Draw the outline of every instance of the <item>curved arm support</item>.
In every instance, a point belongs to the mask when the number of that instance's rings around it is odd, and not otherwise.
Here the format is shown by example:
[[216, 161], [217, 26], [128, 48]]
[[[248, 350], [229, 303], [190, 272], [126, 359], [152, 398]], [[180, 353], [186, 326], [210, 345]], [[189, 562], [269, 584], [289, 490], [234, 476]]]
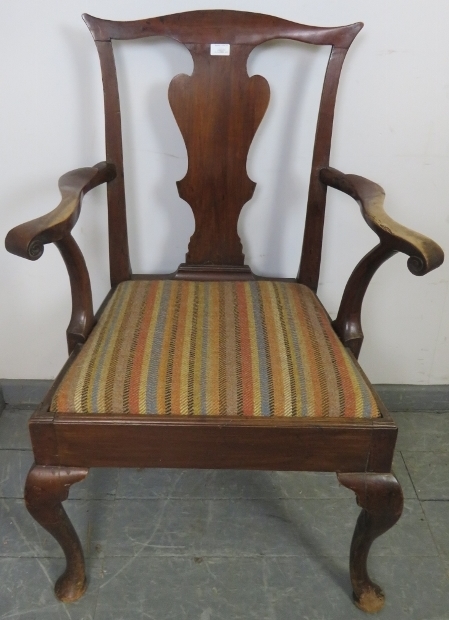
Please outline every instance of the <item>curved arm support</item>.
[[378, 268], [389, 258], [399, 251], [409, 255], [407, 263], [410, 272], [416, 275], [424, 275], [441, 265], [444, 259], [444, 254], [440, 246], [430, 239], [399, 224], [389, 217], [383, 207], [385, 196], [384, 190], [378, 185], [363, 177], [355, 175], [347, 175], [332, 168], [323, 168], [320, 172], [320, 179], [324, 184], [344, 192], [356, 200], [360, 207], [363, 217], [372, 230], [378, 235], [380, 243], [359, 262], [351, 275], [345, 288], [337, 317], [333, 324], [335, 330], [344, 344], [350, 348], [357, 358], [363, 341], [363, 334], [361, 326], [361, 308], [367, 287]]
[[105, 162], [101, 162], [93, 167], [76, 169], [65, 174], [60, 178], [58, 183], [62, 200], [54, 210], [43, 216], [20, 225], [10, 230], [5, 239], [5, 246], [9, 252], [30, 260], [37, 260], [42, 256], [45, 244], [59, 241], [69, 234], [76, 223], [80, 213], [82, 199], [89, 190], [105, 182], [109, 182], [115, 178], [115, 167]]
[[361, 310], [364, 297], [369, 284], [373, 276], [379, 267], [387, 260], [397, 252], [394, 250], [388, 250], [380, 243], [362, 258], [353, 271], [345, 287], [336, 318], [332, 324], [335, 331], [345, 346], [349, 348], [357, 359], [359, 356], [364, 337], [361, 324]]
[[77, 344], [81, 344], [85, 342], [94, 324], [94, 318], [92, 296], [90, 279], [86, 264], [82, 253], [78, 245], [70, 233], [62, 239], [54, 243], [60, 252], [65, 263], [69, 275], [72, 299], [72, 312], [71, 319], [66, 331], [69, 356]]
[[37, 260], [42, 256], [45, 244], [54, 242], [61, 253], [69, 274], [72, 298], [72, 313], [67, 332], [69, 355], [76, 345], [85, 341], [94, 324], [92, 297], [89, 274], [81, 250], [70, 233], [79, 218], [83, 196], [91, 189], [105, 182], [115, 179], [115, 166], [102, 162], [91, 168], [82, 168], [69, 172], [61, 177], [58, 183], [62, 199], [56, 209], [41, 217], [17, 226], [8, 233], [5, 242], [6, 249], [12, 253], [30, 260]]

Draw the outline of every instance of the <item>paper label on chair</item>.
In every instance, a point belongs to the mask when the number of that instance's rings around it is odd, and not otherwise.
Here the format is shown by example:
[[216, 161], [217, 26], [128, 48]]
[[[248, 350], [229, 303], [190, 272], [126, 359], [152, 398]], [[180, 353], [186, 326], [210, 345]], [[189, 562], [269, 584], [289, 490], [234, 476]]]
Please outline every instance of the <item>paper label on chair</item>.
[[211, 44], [210, 47], [210, 54], [213, 55], [219, 55], [226, 56], [230, 55], [230, 44], [221, 43], [219, 44]]

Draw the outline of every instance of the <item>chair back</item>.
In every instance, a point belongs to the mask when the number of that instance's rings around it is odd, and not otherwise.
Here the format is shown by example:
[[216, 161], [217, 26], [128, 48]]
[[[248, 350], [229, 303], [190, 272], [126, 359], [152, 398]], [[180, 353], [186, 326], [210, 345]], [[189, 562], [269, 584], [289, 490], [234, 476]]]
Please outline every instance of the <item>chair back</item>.
[[111, 282], [116, 284], [131, 277], [127, 233], [119, 94], [112, 40], [134, 39], [156, 36], [169, 37], [185, 45], [193, 57], [194, 69], [191, 76], [183, 74], [173, 77], [169, 87], [169, 102], [185, 142], [188, 155], [188, 170], [186, 176], [177, 183], [179, 195], [191, 206], [195, 220], [195, 229], [190, 241], [182, 273], [189, 278], [196, 270], [204, 273], [206, 267], [215, 270], [215, 274], [244, 272], [244, 257], [237, 229], [238, 218], [243, 206], [253, 195], [255, 184], [247, 175], [246, 165], [249, 148], [268, 105], [270, 93], [267, 81], [260, 75], [249, 77], [247, 71], [248, 56], [256, 46], [273, 39], [291, 39], [310, 44], [331, 46], [318, 115], [301, 263], [297, 280], [316, 291], [318, 281], [325, 210], [326, 188], [319, 180], [319, 170], [328, 165], [336, 94], [341, 69], [347, 50], [363, 24], [329, 28], [307, 26], [262, 14], [224, 10], [201, 10], [130, 22], [108, 21], [87, 15], [83, 16], [95, 40], [100, 58], [104, 88], [107, 161], [115, 165], [118, 177], [108, 184], [109, 231]]

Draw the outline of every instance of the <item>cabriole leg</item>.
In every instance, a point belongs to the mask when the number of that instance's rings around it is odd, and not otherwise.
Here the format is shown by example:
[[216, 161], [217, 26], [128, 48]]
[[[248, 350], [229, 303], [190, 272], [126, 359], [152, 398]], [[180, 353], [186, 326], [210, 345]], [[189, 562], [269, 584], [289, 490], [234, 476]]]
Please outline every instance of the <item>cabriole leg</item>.
[[393, 474], [359, 473], [342, 473], [337, 475], [340, 483], [355, 492], [358, 505], [363, 509], [358, 519], [351, 544], [350, 557], [350, 573], [355, 604], [365, 612], [374, 613], [380, 610], [384, 604], [385, 597], [381, 588], [370, 580], [367, 570], [367, 559], [372, 542], [396, 523], [401, 515], [403, 507], [403, 496], [401, 486]]
[[56, 582], [55, 591], [57, 598], [64, 602], [72, 602], [81, 597], [85, 591], [87, 586], [85, 574], [84, 557], [80, 541], [63, 507], [61, 502], [67, 499], [71, 485], [84, 479], [88, 473], [88, 468], [70, 468], [33, 465], [27, 477], [25, 488], [25, 500], [27, 509], [37, 522], [49, 532], [57, 541], [63, 549], [66, 559], [66, 569]]

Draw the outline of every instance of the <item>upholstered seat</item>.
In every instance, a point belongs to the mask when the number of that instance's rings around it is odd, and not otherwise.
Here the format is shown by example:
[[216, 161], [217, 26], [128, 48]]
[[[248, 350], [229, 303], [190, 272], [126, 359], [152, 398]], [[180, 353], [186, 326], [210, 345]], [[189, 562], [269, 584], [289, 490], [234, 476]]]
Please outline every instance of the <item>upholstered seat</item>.
[[310, 289], [300, 284], [280, 282], [203, 282], [154, 280], [124, 282], [118, 286], [93, 333], [56, 391], [51, 407], [52, 412], [221, 416], [380, 417], [379, 410], [370, 390], [352, 359], [333, 331], [326, 312]]

